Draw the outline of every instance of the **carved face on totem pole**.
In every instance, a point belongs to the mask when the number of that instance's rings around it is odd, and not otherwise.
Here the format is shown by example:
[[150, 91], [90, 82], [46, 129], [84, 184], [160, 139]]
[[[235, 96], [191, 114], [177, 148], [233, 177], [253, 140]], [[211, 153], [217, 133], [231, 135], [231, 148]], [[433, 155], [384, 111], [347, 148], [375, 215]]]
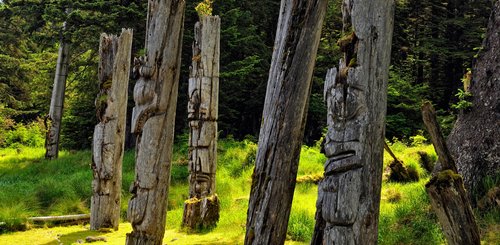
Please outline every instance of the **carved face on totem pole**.
[[135, 85], [133, 94], [135, 103], [132, 114], [132, 132], [137, 134], [141, 132], [144, 124], [151, 114], [155, 113], [158, 107], [157, 103], [156, 82], [152, 79], [153, 71], [151, 67], [147, 65], [147, 58], [143, 57], [134, 59], [134, 73], [138, 74], [138, 79]]
[[328, 109], [327, 123], [329, 128], [326, 136], [325, 149], [325, 153], [328, 158], [325, 168], [325, 178], [322, 185], [323, 194], [323, 203], [327, 206], [331, 206], [336, 208], [323, 208], [322, 213], [323, 219], [331, 224], [339, 224], [346, 225], [353, 224], [356, 216], [360, 195], [358, 191], [361, 183], [361, 169], [363, 166], [363, 153], [366, 130], [366, 109], [365, 88], [363, 84], [357, 82], [355, 67], [348, 69], [348, 77], [341, 82], [335, 81], [336, 73], [336, 68], [328, 72], [325, 92]]

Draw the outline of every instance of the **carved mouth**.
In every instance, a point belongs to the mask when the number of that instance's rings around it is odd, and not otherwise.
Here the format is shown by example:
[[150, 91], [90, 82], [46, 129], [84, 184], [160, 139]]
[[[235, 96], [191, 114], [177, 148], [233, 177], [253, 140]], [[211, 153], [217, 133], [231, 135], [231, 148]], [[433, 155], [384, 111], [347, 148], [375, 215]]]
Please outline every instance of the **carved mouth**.
[[334, 161], [339, 161], [350, 157], [355, 156], [356, 152], [353, 150], [349, 150], [347, 151], [341, 152], [332, 156], [330, 159]]

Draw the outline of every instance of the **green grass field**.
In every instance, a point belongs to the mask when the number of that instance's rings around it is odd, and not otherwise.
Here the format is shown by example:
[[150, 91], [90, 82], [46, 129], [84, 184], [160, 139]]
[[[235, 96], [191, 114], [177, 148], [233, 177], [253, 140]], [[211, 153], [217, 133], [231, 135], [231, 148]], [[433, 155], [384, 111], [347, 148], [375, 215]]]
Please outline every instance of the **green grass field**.
[[[75, 214], [89, 212], [92, 173], [90, 168], [91, 156], [90, 151], [61, 152], [59, 159], [51, 161], [43, 160], [44, 150], [40, 148], [0, 149], [0, 244], [71, 244], [90, 236], [105, 236], [108, 242], [98, 242], [94, 244], [124, 244], [126, 233], [131, 231], [131, 226], [125, 220], [127, 203], [130, 196], [127, 190], [134, 178], [134, 151], [129, 151], [125, 154], [123, 168], [122, 215], [123, 221], [118, 232], [102, 233], [88, 230], [88, 225], [77, 225], [65, 227], [37, 227], [26, 223], [26, 218], [32, 216]], [[168, 200], [167, 227], [164, 244], [243, 244], [244, 231], [254, 158], [257, 147], [254, 142], [228, 139], [220, 140], [218, 148], [217, 190], [221, 203], [220, 221], [215, 229], [196, 234], [188, 233], [180, 227], [183, 210], [183, 203], [188, 195], [187, 145], [185, 137], [175, 145], [172, 172], [172, 179]], [[435, 216], [432, 212], [424, 186], [430, 175], [419, 165], [418, 151], [426, 151], [434, 161], [436, 157], [431, 146], [423, 145], [408, 147], [398, 142], [391, 146], [395, 153], [404, 163], [417, 171], [420, 177], [419, 182], [401, 183], [383, 181], [379, 233], [379, 244], [444, 244], [445, 242]], [[317, 185], [306, 181], [297, 184], [294, 197], [287, 235], [287, 244], [308, 244], [313, 232]], [[326, 159], [319, 151], [319, 147], [309, 147], [303, 146], [297, 177], [322, 175], [323, 164]], [[500, 244], [499, 226], [494, 217], [490, 221], [480, 222], [483, 232], [484, 244]], [[384, 170], [390, 160], [386, 154]]]

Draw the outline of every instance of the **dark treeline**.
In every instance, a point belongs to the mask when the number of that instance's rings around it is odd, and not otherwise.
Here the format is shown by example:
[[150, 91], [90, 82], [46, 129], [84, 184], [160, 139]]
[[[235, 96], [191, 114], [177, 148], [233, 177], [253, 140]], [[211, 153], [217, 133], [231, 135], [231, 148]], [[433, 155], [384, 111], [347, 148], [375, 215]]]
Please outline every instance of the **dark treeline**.
[[[4, 122], [9, 118], [17, 122], [26, 122], [46, 115], [48, 111], [57, 55], [57, 46], [61, 36], [71, 43], [70, 70], [67, 85], [62, 134], [62, 147], [76, 149], [90, 147], [93, 129], [96, 122], [94, 104], [98, 89], [97, 82], [98, 40], [101, 32], [119, 33], [122, 28], [134, 28], [133, 57], [143, 54], [147, 1], [101, 0], [82, 1], [52, 0], [5, 0], [0, 3], [0, 119]], [[488, 0], [396, 0], [395, 22], [388, 96], [388, 108], [386, 137], [405, 139], [420, 133], [423, 128], [419, 111], [421, 100], [428, 99], [434, 102], [445, 130], [451, 129], [454, 115], [457, 111], [451, 106], [459, 102], [456, 95], [462, 87], [461, 79], [471, 66], [475, 55], [480, 48], [492, 3]], [[221, 39], [219, 127], [221, 137], [232, 136], [239, 139], [246, 137], [257, 138], [259, 130], [280, 4], [279, 0], [215, 0], [213, 13], [221, 16]], [[330, 0], [315, 68], [305, 136], [306, 143], [311, 144], [318, 140], [324, 131], [326, 112], [323, 102], [323, 81], [328, 68], [336, 65], [341, 53], [336, 43], [340, 35], [342, 25], [339, 0]], [[187, 0], [180, 87], [176, 119], [176, 133], [181, 134], [187, 130], [187, 85], [194, 25], [198, 18], [194, 8], [199, 1]], [[135, 81], [131, 80], [129, 86], [131, 96]], [[130, 97], [128, 106], [131, 111], [134, 102]], [[62, 22], [66, 22], [66, 31], [62, 29]], [[11, 127], [4, 123], [3, 127]]]

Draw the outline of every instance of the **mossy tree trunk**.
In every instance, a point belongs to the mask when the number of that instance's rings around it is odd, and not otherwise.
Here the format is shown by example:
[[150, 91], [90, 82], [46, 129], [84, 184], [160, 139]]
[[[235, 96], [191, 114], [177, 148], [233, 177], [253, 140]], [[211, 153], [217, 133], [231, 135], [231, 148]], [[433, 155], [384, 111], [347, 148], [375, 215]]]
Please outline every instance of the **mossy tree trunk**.
[[[45, 142], [45, 148], [46, 150], [45, 159], [54, 159], [58, 157], [59, 143], [63, 111], [67, 74], [68, 76], [69, 54], [69, 50], [70, 44], [63, 38], [61, 38], [59, 48], [53, 87], [49, 113], [45, 118], [46, 135]], [[65, 29], [66, 23], [64, 23], [63, 32]]]
[[184, 205], [183, 226], [193, 229], [201, 229], [214, 227], [219, 219], [219, 202], [215, 191], [217, 158], [217, 127], [218, 109], [220, 38], [220, 18], [216, 16], [208, 16], [202, 15], [200, 21], [195, 24], [192, 64], [190, 68], [188, 114], [190, 130], [189, 145], [189, 198]]
[[132, 36], [132, 29], [123, 30], [120, 37], [113, 35], [101, 34], [99, 47], [100, 60], [98, 73], [100, 91], [95, 101], [97, 118], [99, 123], [95, 126], [92, 151], [92, 163], [93, 177], [92, 188], [90, 230], [97, 230], [101, 228], [112, 228], [117, 230], [120, 220], [121, 187], [122, 179], [122, 164], [124, 148], [128, 90], [131, 58]]
[[465, 187], [470, 194], [474, 193], [476, 197], [480, 198], [488, 192], [482, 185], [484, 179], [489, 176], [491, 177], [500, 176], [500, 72], [500, 1], [496, 1], [493, 7], [488, 26], [485, 40], [483, 42], [482, 49], [477, 60], [472, 68], [472, 79], [469, 90], [472, 96], [469, 100], [472, 104], [470, 108], [463, 109], [458, 116], [454, 127], [447, 140], [450, 151], [457, 164], [458, 171], [463, 177]]
[[246, 229], [245, 244], [283, 244], [285, 240], [288, 222], [295, 185], [301, 145], [303, 137], [309, 97], [311, 89], [311, 80], [321, 33], [321, 29], [327, 6], [327, 0], [282, 0], [278, 24], [263, 113], [257, 153], [249, 203]]
[[325, 155], [329, 158], [324, 166], [324, 179], [319, 183], [315, 228], [311, 244], [376, 244], [378, 237], [378, 225], [383, 157], [387, 88], [393, 27], [394, 2], [383, 0], [344, 0], [342, 5], [344, 37], [337, 41], [345, 56], [340, 60], [339, 69], [335, 68], [329, 70], [326, 77], [324, 94], [328, 109], [327, 121], [328, 131], [325, 137]]
[[430, 197], [432, 207], [437, 216], [449, 245], [480, 245], [480, 239], [479, 232], [467, 194], [464, 187], [462, 178], [457, 172], [455, 163], [449, 152], [448, 148], [441, 133], [434, 109], [430, 103], [426, 101], [422, 108], [422, 114], [425, 125], [429, 133], [437, 154], [440, 165], [440, 169], [434, 169], [433, 177], [426, 185], [426, 190]]
[[135, 70], [139, 77], [134, 88], [134, 98], [135, 104], [132, 115], [132, 132], [136, 134], [137, 139], [135, 161], [135, 180], [130, 189], [132, 196], [128, 206], [127, 218], [131, 222], [133, 231], [127, 235], [127, 244], [162, 244], [165, 228], [167, 201], [170, 178], [170, 173], [176, 106], [177, 101], [183, 29], [185, 0], [161, 0], [157, 1], [149, 0], [148, 5], [148, 12], [146, 38], [145, 56], [135, 60]]

